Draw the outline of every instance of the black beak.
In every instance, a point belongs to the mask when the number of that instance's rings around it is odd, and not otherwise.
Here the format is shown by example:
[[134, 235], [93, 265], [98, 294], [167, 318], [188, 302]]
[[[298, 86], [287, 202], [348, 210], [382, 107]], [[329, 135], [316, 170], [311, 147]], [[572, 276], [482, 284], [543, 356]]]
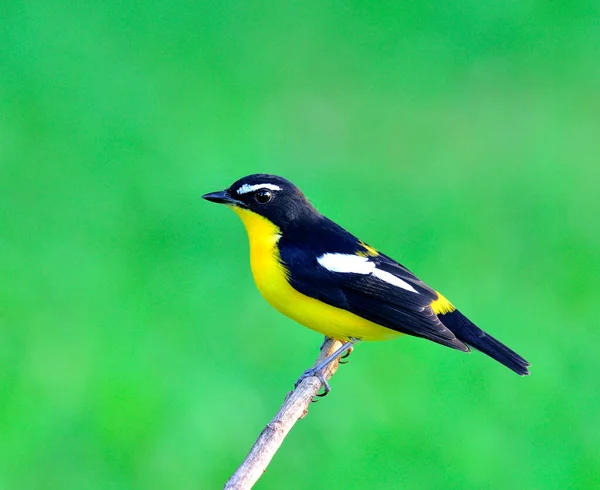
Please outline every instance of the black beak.
[[241, 206], [245, 206], [242, 202], [232, 198], [227, 190], [219, 191], [206, 194], [202, 196], [202, 198], [215, 203], [234, 205]]

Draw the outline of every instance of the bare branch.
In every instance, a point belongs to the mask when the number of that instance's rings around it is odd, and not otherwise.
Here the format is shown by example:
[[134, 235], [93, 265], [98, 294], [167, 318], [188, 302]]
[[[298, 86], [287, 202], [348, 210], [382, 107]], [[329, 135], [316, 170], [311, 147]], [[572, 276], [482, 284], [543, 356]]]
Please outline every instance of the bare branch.
[[[262, 431], [247, 457], [228, 481], [225, 486], [225, 490], [246, 490], [251, 489], [264, 472], [285, 438], [296, 422], [307, 414], [309, 405], [323, 385], [317, 377], [312, 376], [304, 379], [298, 387], [287, 395], [283, 404], [275, 416]], [[341, 341], [326, 339], [321, 348], [320, 354], [314, 365], [318, 364], [342, 345]], [[325, 378], [328, 379], [334, 374], [338, 367], [337, 359], [325, 369]]]

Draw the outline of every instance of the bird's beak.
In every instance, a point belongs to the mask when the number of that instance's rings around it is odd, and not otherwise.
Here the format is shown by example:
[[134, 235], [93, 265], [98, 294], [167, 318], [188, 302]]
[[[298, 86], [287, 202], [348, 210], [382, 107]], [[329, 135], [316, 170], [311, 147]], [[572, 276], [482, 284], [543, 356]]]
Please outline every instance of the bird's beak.
[[202, 196], [202, 198], [215, 203], [225, 204], [229, 205], [245, 207], [245, 206], [242, 202], [235, 199], [231, 197], [231, 196], [227, 190], [222, 190], [224, 191], [219, 191], [206, 194]]

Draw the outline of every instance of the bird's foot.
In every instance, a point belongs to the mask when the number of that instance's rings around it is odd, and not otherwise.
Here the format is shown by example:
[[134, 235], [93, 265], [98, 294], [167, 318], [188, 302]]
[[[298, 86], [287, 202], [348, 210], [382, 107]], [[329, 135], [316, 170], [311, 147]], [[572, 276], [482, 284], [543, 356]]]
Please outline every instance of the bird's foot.
[[326, 396], [331, 390], [330, 386], [323, 373], [323, 369], [318, 369], [313, 367], [305, 371], [295, 383], [295, 388], [297, 388], [303, 380], [309, 377], [317, 377], [321, 381], [323, 389], [323, 393], [315, 395], [321, 397]]
[[350, 347], [339, 359], [339, 364], [346, 364], [350, 361], [344, 359], [347, 359], [353, 351], [354, 349], [354, 347]]
[[[327, 366], [344, 354], [343, 358], [347, 356], [346, 352], [352, 350], [354, 344], [360, 340], [353, 338], [346, 342], [334, 352], [321, 361], [320, 363], [305, 371], [295, 384], [296, 389], [302, 381], [308, 377], [315, 376], [321, 381], [323, 389], [323, 393], [316, 396], [325, 396], [331, 391], [330, 387], [325, 377], [324, 373]], [[324, 341], [328, 341], [327, 337]]]

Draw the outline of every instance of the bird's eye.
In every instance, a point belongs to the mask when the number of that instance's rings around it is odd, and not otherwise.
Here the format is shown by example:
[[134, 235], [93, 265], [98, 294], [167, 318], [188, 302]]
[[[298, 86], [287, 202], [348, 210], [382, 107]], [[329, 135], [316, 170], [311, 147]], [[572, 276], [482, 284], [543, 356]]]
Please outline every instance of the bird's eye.
[[254, 195], [255, 200], [259, 203], [261, 204], [265, 204], [272, 200], [273, 195], [270, 191], [266, 190], [258, 190]]

